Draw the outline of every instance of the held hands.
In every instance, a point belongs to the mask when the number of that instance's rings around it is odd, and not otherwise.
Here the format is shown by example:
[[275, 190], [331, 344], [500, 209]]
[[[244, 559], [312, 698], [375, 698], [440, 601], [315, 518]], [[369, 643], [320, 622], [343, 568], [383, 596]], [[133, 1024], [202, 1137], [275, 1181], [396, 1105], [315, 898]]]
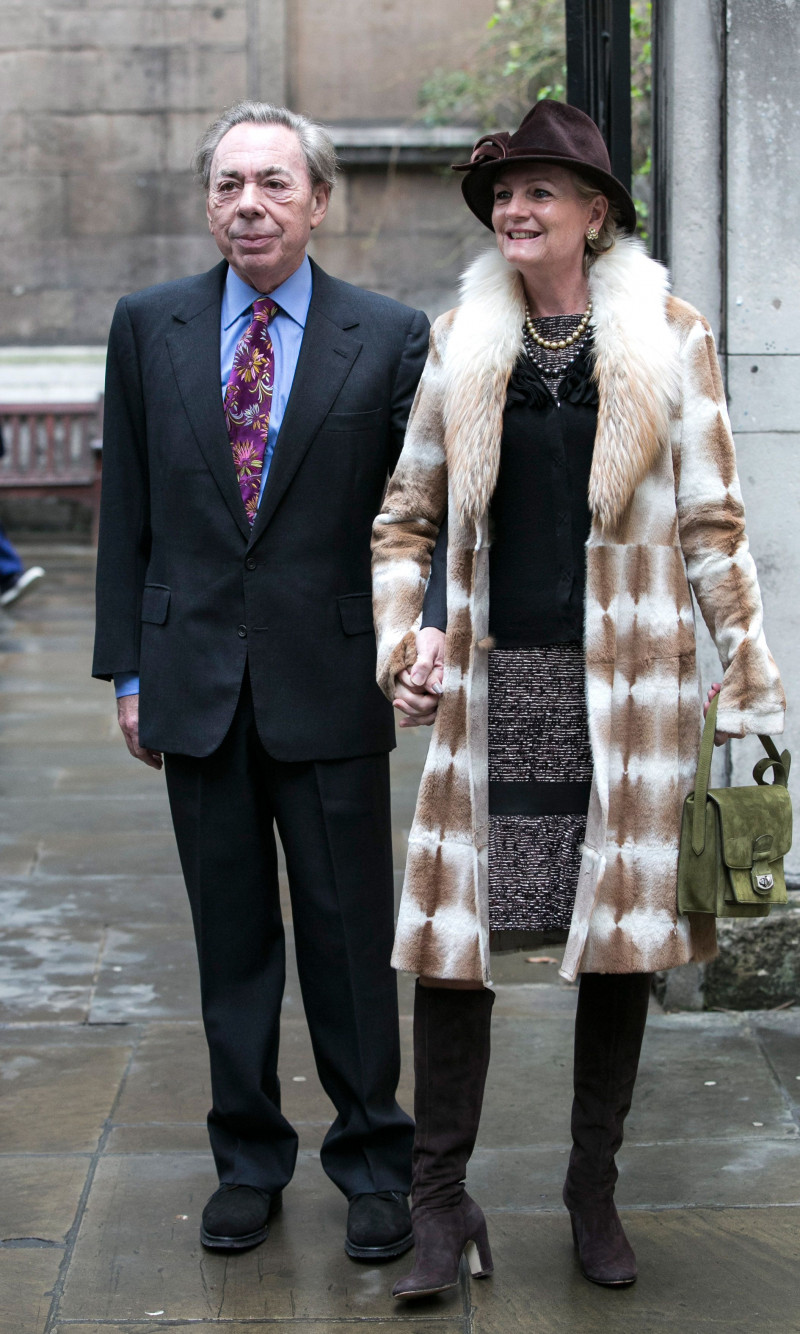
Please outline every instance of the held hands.
[[[715, 696], [719, 694], [721, 687], [721, 683], [713, 683], [709, 689], [707, 699], [703, 707], [703, 716], [706, 717], [710, 705]], [[715, 745], [720, 746], [732, 739], [731, 735], [727, 733], [715, 731]]]
[[432, 627], [419, 630], [416, 636], [417, 659], [413, 666], [402, 671], [395, 678], [396, 695], [392, 705], [402, 716], [399, 722], [399, 728], [430, 726], [434, 722], [442, 689], [445, 637], [442, 631]]
[[163, 762], [161, 753], [141, 747], [139, 743], [139, 694], [132, 694], [119, 697], [117, 701], [117, 718], [130, 754], [152, 768], [161, 770]]

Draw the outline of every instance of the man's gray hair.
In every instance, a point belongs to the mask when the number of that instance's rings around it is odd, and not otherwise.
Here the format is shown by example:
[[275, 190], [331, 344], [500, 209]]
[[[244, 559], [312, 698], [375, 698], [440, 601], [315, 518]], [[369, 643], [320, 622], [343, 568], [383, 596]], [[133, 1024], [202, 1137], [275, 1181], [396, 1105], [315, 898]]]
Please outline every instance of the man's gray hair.
[[333, 190], [338, 168], [336, 151], [330, 135], [322, 126], [301, 114], [293, 112], [285, 107], [247, 100], [240, 102], [225, 110], [206, 130], [198, 143], [193, 162], [193, 167], [207, 193], [210, 187], [212, 160], [217, 147], [224, 136], [235, 126], [246, 123], [281, 126], [294, 132], [300, 142], [313, 188], [323, 183]]

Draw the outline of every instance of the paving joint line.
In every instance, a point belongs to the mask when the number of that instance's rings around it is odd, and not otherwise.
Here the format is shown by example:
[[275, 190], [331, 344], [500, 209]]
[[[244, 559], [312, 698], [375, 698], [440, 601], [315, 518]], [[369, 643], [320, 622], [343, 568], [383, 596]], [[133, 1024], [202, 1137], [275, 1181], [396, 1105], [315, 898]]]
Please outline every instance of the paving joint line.
[[[800, 1209], [800, 1201], [777, 1202], [773, 1201], [735, 1204], [684, 1202], [659, 1204], [647, 1203], [622, 1203], [617, 1198], [615, 1202], [622, 1214], [690, 1211], [695, 1212], [741, 1212], [771, 1209]], [[563, 1216], [566, 1212], [563, 1205], [555, 1204], [551, 1207], [547, 1206], [520, 1205], [482, 1206], [486, 1216], [519, 1215]]]
[[751, 1026], [755, 1042], [770, 1073], [779, 1091], [785, 1107], [794, 1125], [800, 1130], [800, 1108], [792, 1099], [788, 1089], [785, 1085], [764, 1043], [761, 1030], [758, 1026], [756, 1021], [751, 1021]]
[[[255, 1330], [295, 1325], [320, 1326], [323, 1332], [331, 1326], [374, 1325], [391, 1325], [410, 1326], [415, 1330], [422, 1326], [434, 1328], [452, 1328], [462, 1321], [461, 1315], [423, 1315], [419, 1316], [391, 1315], [377, 1316], [342, 1316], [224, 1317], [209, 1321], [203, 1318], [181, 1317], [149, 1317], [154, 1329], [188, 1328], [199, 1329], [230, 1326], [238, 1328], [246, 1326]], [[142, 1322], [140, 1318], [118, 1320], [102, 1319], [91, 1319], [90, 1324], [98, 1329], [127, 1330], [142, 1330]], [[60, 1318], [58, 1328], [86, 1327], [87, 1317]], [[472, 1334], [471, 1329], [464, 1334]]]
[[471, 1275], [466, 1257], [462, 1255], [460, 1266], [460, 1279], [463, 1323], [464, 1334], [473, 1334], [474, 1316], [476, 1309], [472, 1302], [472, 1280]]
[[[762, 1142], [766, 1140], [772, 1143], [795, 1143], [795, 1134], [788, 1135], [778, 1129], [765, 1135], [744, 1131], [734, 1135], [727, 1136], [723, 1135], [689, 1136], [685, 1138], [642, 1140], [625, 1139], [626, 1150], [633, 1148], [644, 1149], [653, 1149], [667, 1147], [681, 1147], [694, 1144], [714, 1145], [735, 1144], [750, 1144], [755, 1141]], [[569, 1152], [569, 1146], [565, 1146], [563, 1141], [524, 1143], [510, 1145], [500, 1145], [493, 1147], [483, 1146], [475, 1151], [473, 1158], [478, 1159], [483, 1155], [511, 1154], [533, 1150], [544, 1153], [557, 1153], [563, 1155]], [[793, 1130], [794, 1126], [785, 1128]]]
[[65, 1253], [55, 1282], [53, 1286], [51, 1304], [42, 1334], [52, 1334], [57, 1323], [63, 1323], [58, 1314], [78, 1236], [98, 1167], [109, 1139], [114, 1121], [114, 1114], [122, 1098], [130, 1072], [143, 1038], [143, 1032], [139, 1032], [132, 1043], [131, 1051], [110, 1109], [91, 1159], [74, 1218], [65, 1238]]

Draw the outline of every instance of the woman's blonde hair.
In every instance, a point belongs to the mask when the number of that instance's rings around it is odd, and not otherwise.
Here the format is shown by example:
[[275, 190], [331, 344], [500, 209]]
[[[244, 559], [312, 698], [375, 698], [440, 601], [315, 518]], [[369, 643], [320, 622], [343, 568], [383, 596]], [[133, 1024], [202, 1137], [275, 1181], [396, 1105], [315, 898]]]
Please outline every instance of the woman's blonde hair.
[[587, 202], [600, 195], [608, 201], [608, 207], [606, 215], [596, 240], [585, 239], [584, 262], [584, 272], [588, 272], [598, 256], [612, 250], [618, 238], [625, 233], [620, 224], [620, 213], [598, 185], [587, 177], [575, 171], [569, 170], [576, 191], [580, 199]]

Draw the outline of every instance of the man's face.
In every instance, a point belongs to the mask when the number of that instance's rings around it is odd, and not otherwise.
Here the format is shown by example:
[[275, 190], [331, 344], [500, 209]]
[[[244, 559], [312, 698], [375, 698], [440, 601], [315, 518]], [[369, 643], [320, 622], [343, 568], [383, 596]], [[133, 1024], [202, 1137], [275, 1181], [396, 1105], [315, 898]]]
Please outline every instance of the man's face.
[[233, 127], [218, 144], [212, 161], [207, 211], [210, 230], [220, 250], [238, 276], [260, 292], [268, 294], [288, 278], [302, 263], [311, 231], [322, 222], [326, 214], [330, 190], [325, 184], [313, 188], [297, 134], [283, 126], [246, 123]]

